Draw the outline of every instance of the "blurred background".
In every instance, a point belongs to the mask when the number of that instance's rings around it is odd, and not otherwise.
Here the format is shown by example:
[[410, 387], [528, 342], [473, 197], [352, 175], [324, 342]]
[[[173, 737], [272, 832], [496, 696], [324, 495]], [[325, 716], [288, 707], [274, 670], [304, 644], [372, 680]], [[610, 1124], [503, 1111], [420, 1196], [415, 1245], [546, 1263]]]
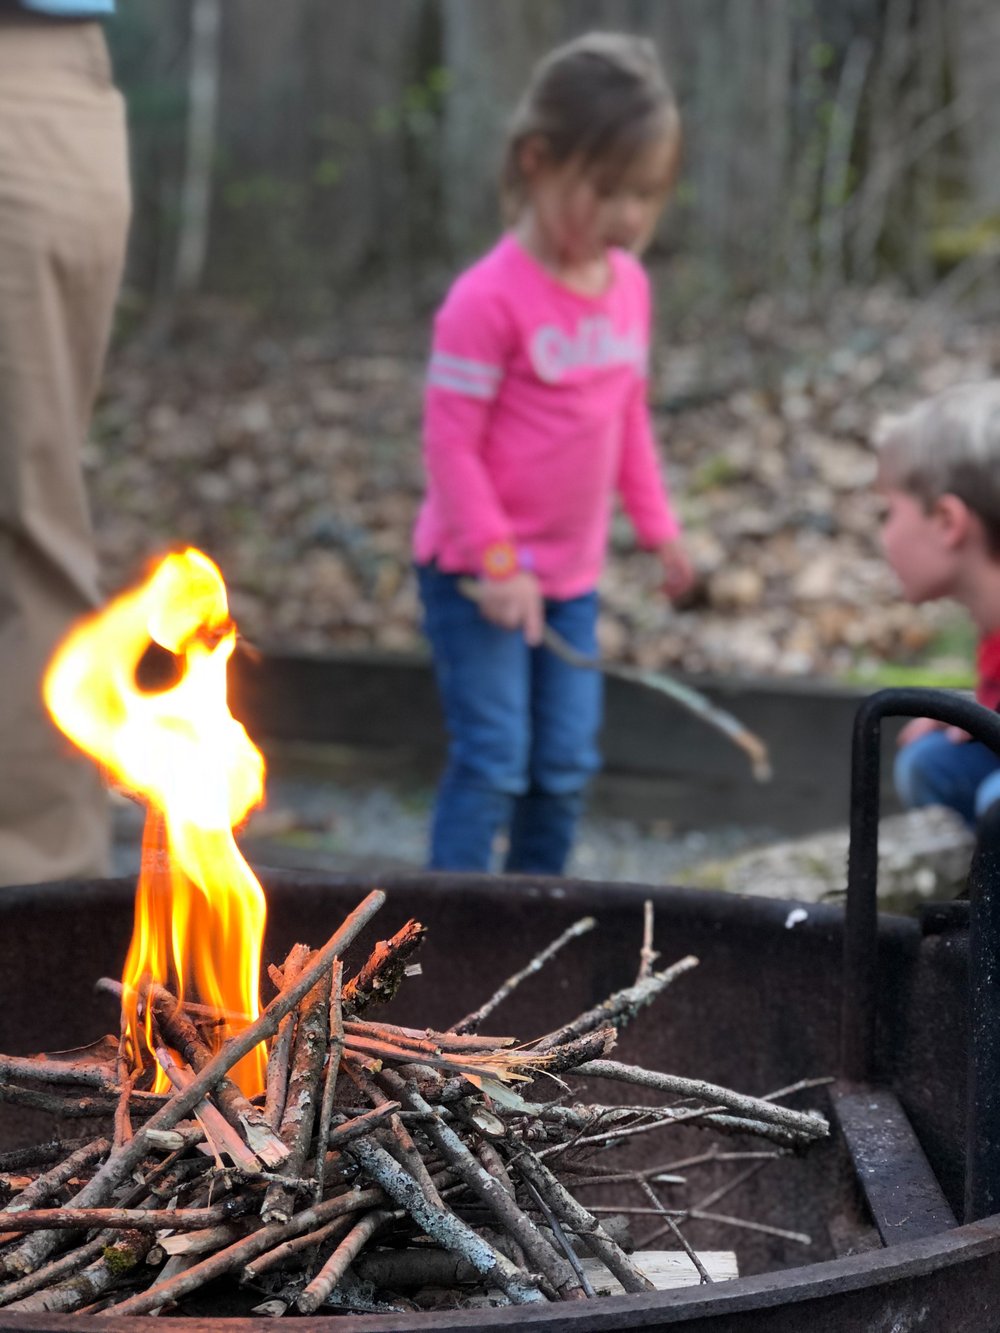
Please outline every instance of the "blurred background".
[[[495, 181], [506, 120], [536, 58], [557, 41], [593, 27], [636, 30], [654, 39], [679, 95], [686, 153], [678, 189], [647, 257], [658, 307], [651, 396], [664, 463], [700, 574], [697, 594], [673, 609], [657, 595], [658, 569], [619, 522], [603, 587], [602, 650], [610, 660], [692, 675], [771, 741], [778, 785], [757, 789], [728, 747], [673, 709], [650, 715], [612, 691], [604, 773], [572, 873], [675, 883], [688, 864], [768, 839], [771, 830], [826, 827], [846, 817], [849, 733], [858, 691], [891, 684], [971, 685], [974, 642], [966, 620], [946, 604], [906, 607], [880, 555], [872, 432], [880, 418], [949, 383], [997, 374], [1000, 366], [1000, 7], [992, 0], [399, 0], [127, 0], [107, 27], [118, 81], [128, 101], [135, 203], [128, 272], [87, 466], [107, 591], [126, 585], [165, 547], [194, 542], [220, 562], [242, 632], [272, 660], [329, 662], [319, 674], [263, 676], [249, 718], [291, 692], [310, 736], [329, 740], [321, 759], [269, 750], [272, 834], [286, 832], [280, 858], [341, 865], [345, 855], [420, 863], [441, 733], [427, 668], [402, 669], [423, 652], [408, 541], [420, 491], [421, 388], [432, 314], [455, 273], [494, 242], [500, 225]], [[843, 846], [809, 860], [843, 868]], [[752, 875], [756, 885], [784, 882], [771, 866]], [[383, 747], [362, 761], [352, 739]], [[331, 674], [330, 659], [370, 663]]]
[[652, 595], [657, 574], [620, 528], [605, 584], [604, 649], [611, 657], [666, 669], [883, 683], [913, 679], [962, 684], [971, 678], [969, 633], [946, 607], [904, 608], [879, 556], [870, 433], [877, 418], [946, 383], [996, 373], [1000, 199], [1000, 7], [984, 0], [425, 0], [174, 0], [128, 0], [107, 30], [130, 116], [135, 206], [126, 291], [87, 464], [108, 590], [132, 578], [151, 554], [180, 541], [196, 542], [221, 562], [244, 633], [265, 645], [323, 651], [419, 648], [417, 605], [408, 563], [409, 526], [420, 491], [419, 397], [431, 315], [452, 276], [498, 235], [495, 177], [506, 118], [534, 60], [556, 41], [591, 27], [634, 29], [654, 38], [677, 89], [686, 132], [683, 177], [649, 256], [659, 317], [653, 398], [664, 461], [700, 569], [700, 589], [687, 608], [672, 610]]

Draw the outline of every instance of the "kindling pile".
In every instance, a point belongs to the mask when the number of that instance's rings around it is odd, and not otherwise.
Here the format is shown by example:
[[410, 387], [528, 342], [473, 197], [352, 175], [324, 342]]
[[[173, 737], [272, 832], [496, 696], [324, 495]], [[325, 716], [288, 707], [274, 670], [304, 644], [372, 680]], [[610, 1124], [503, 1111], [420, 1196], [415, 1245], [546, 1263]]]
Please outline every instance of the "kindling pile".
[[[258, 1019], [179, 1002], [162, 986], [147, 982], [137, 996], [152, 1068], [165, 1072], [173, 1090], [155, 1094], [125, 1058], [124, 1039], [109, 1038], [68, 1059], [0, 1056], [0, 1099], [69, 1117], [104, 1118], [105, 1133], [93, 1138], [66, 1138], [0, 1155], [0, 1305], [17, 1312], [197, 1313], [206, 1307], [235, 1315], [428, 1309], [465, 1305], [586, 1300], [605, 1290], [647, 1291], [680, 1261], [695, 1282], [733, 1274], [717, 1256], [696, 1254], [681, 1229], [686, 1220], [719, 1219], [710, 1207], [755, 1170], [828, 1136], [828, 1123], [818, 1113], [790, 1110], [771, 1098], [750, 1097], [712, 1084], [646, 1070], [609, 1059], [619, 1028], [698, 962], [691, 956], [655, 972], [650, 915], [636, 982], [554, 1031], [526, 1042], [480, 1034], [481, 1025], [516, 985], [595, 922], [587, 917], [560, 936], [475, 1011], [443, 1032], [378, 1022], [367, 1015], [376, 1003], [396, 996], [425, 932], [415, 920], [375, 947], [361, 970], [346, 979], [341, 956], [386, 899], [375, 889], [318, 952], [298, 944], [270, 975], [278, 993]], [[763, 1140], [761, 1149], [727, 1152], [717, 1143], [699, 1155], [638, 1170], [609, 1168], [604, 1149], [682, 1124]], [[743, 1163], [730, 1185], [684, 1207], [663, 1202], [664, 1187], [683, 1183], [676, 1170], [722, 1160]], [[608, 1105], [574, 1098], [576, 1076], [653, 1089], [653, 1105]], [[266, 1093], [249, 1099], [226, 1075], [263, 1040], [268, 1043]], [[633, 1254], [622, 1213], [656, 1224], [646, 1243], [667, 1234], [675, 1252]], [[579, 1202], [600, 1183], [637, 1189], [635, 1208]], [[808, 1243], [808, 1238], [753, 1221], [729, 1222]], [[102, 989], [124, 995], [119, 983], [102, 981]]]

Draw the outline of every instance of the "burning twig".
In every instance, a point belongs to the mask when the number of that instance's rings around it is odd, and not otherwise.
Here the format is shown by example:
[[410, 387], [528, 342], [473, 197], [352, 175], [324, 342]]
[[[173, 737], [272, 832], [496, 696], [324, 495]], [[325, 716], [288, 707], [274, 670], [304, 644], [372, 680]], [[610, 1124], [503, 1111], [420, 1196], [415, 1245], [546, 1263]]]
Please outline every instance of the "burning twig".
[[[244, 1137], [250, 1153], [266, 1166], [273, 1168], [281, 1166], [289, 1154], [289, 1149], [273, 1132], [263, 1112], [249, 1101], [232, 1081], [224, 1077], [218, 1080], [212, 1090], [214, 1101], [231, 1126]], [[153, 1018], [168, 1045], [177, 1049], [196, 1072], [200, 1072], [211, 1062], [213, 1053], [202, 1040], [193, 1024], [181, 1011], [175, 998], [163, 986], [149, 985], [144, 999], [152, 1006]]]
[[[303, 997], [384, 903], [386, 895], [374, 889], [349, 916], [295, 982], [272, 1002], [258, 1019], [241, 1033], [234, 1036], [184, 1090], [179, 1092], [122, 1148], [110, 1156], [95, 1176], [73, 1200], [76, 1207], [98, 1206], [107, 1200], [116, 1186], [141, 1162], [148, 1150], [148, 1131], [173, 1128], [230, 1069], [262, 1040], [274, 1034], [280, 1021]], [[57, 1232], [38, 1232], [19, 1251], [5, 1258], [11, 1272], [22, 1274], [29, 1272], [54, 1250], [60, 1239]]]
[[[266, 1077], [265, 1120], [273, 1130], [278, 1130], [282, 1120], [287, 1092], [288, 1075], [295, 1024], [293, 1012], [288, 1012], [281, 1021], [269, 1058]], [[280, 993], [295, 980], [308, 960], [310, 951], [305, 944], [297, 943], [292, 947], [281, 970], [271, 969], [272, 980]]]
[[[290, 1174], [299, 1175], [305, 1162], [311, 1140], [316, 1108], [316, 1095], [327, 1047], [331, 975], [328, 969], [307, 994], [297, 1023], [291, 1070], [280, 1132], [287, 1159], [285, 1167]], [[286, 1221], [293, 1211], [295, 1190], [285, 1185], [273, 1184], [268, 1188], [261, 1214], [265, 1222]]]
[[[218, 1157], [225, 1153], [235, 1165], [247, 1174], [258, 1174], [261, 1170], [261, 1165], [257, 1157], [225, 1118], [217, 1107], [206, 1099], [202, 1099], [192, 1110], [202, 1128], [207, 1142]], [[159, 1045], [155, 1052], [157, 1060], [175, 1088], [182, 1090], [190, 1086], [194, 1076], [190, 1071], [177, 1065], [168, 1051]]]

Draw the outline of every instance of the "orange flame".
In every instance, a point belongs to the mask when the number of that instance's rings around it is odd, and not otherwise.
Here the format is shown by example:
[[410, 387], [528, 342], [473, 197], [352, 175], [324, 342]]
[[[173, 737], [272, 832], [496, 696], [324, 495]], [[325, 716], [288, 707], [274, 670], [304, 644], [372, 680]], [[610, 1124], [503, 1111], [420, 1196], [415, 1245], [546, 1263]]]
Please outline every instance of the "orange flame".
[[[230, 714], [226, 696], [226, 665], [235, 645], [235, 627], [229, 616], [225, 587], [219, 569], [200, 551], [189, 549], [164, 557], [141, 587], [123, 594], [75, 628], [56, 651], [42, 686], [46, 705], [62, 732], [148, 805], [132, 941], [124, 969], [125, 1007], [134, 1062], [141, 1068], [137, 989], [148, 979], [170, 986], [179, 997], [256, 1017], [259, 1011], [259, 968], [266, 909], [262, 888], [237, 847], [231, 831], [263, 798], [264, 762], [245, 730]], [[266, 1052], [262, 1044], [235, 1066], [232, 1076], [249, 1096], [263, 1089]], [[156, 644], [171, 676], [164, 688], [145, 688], [138, 682]], [[165, 1075], [157, 1069], [157, 1091], [170, 1087]]]

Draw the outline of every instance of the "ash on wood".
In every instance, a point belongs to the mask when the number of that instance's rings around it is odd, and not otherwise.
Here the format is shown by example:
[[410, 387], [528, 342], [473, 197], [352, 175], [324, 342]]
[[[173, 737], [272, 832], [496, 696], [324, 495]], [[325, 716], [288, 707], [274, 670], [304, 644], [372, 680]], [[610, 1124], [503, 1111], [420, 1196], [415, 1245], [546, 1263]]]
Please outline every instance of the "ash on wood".
[[[341, 955], [385, 901], [373, 890], [319, 951], [300, 944], [270, 974], [278, 993], [259, 1018], [207, 1011], [151, 984], [142, 998], [150, 1021], [151, 1045], [174, 1090], [160, 1097], [139, 1086], [115, 1039], [103, 1039], [73, 1060], [0, 1056], [0, 1099], [105, 1117], [110, 1129], [99, 1136], [38, 1144], [0, 1159], [0, 1306], [20, 1312], [194, 1313], [208, 1284], [229, 1284], [232, 1313], [307, 1314], [320, 1310], [385, 1311], [594, 1299], [602, 1294], [734, 1277], [735, 1261], [730, 1252], [697, 1254], [682, 1231], [686, 1221], [722, 1217], [736, 1227], [771, 1230], [806, 1245], [809, 1237], [714, 1211], [725, 1195], [775, 1160], [826, 1138], [825, 1118], [779, 1105], [779, 1097], [810, 1082], [759, 1099], [709, 1083], [636, 1068], [610, 1059], [619, 1029], [697, 964], [687, 957], [656, 973], [648, 913], [637, 981], [557, 1029], [525, 1041], [478, 1032], [485, 1018], [520, 982], [558, 952], [551, 944], [471, 1015], [444, 1032], [378, 1022], [369, 1011], [399, 988], [425, 930], [414, 920], [374, 947], [358, 974], [345, 977]], [[683, 1124], [761, 1138], [761, 1148], [728, 1152], [719, 1141], [702, 1153], [636, 1170], [609, 1169], [606, 1148]], [[261, 1041], [270, 1042], [265, 1096], [248, 1100], [226, 1077], [235, 1064]], [[646, 1090], [645, 1104], [606, 1104], [578, 1100], [571, 1085], [578, 1074]], [[730, 1182], [680, 1203], [676, 1190], [695, 1166], [733, 1162]], [[600, 1187], [634, 1186], [634, 1207], [601, 1203]], [[675, 1246], [669, 1252], [646, 1248], [662, 1234]], [[630, 1232], [644, 1224], [648, 1230], [638, 1254]], [[555, 943], [559, 947], [594, 924], [589, 919]], [[120, 995], [122, 988], [101, 978], [99, 988]]]

